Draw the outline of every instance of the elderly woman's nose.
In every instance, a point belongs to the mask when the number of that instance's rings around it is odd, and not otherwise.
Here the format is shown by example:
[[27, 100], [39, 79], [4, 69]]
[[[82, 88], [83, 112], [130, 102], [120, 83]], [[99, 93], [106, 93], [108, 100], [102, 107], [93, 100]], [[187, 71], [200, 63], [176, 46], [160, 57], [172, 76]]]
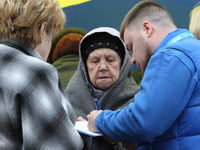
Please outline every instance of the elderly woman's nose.
[[107, 69], [107, 64], [105, 60], [101, 60], [100, 65], [100, 69], [99, 67], [100, 70], [105, 69]]

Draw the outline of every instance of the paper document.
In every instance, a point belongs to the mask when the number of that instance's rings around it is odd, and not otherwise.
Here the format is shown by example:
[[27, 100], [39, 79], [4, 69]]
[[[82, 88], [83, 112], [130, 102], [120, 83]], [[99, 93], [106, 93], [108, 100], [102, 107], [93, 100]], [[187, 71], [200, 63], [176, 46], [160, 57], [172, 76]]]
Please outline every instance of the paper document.
[[100, 133], [95, 133], [89, 130], [87, 126], [88, 122], [86, 121], [77, 121], [75, 125], [76, 130], [80, 133], [88, 135], [93, 137], [102, 136], [104, 136]]

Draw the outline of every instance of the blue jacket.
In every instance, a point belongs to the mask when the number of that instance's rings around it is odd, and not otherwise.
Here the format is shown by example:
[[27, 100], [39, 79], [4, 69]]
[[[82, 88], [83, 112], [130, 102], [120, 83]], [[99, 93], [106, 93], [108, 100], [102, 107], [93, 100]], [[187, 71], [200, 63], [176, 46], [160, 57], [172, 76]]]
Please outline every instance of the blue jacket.
[[106, 135], [122, 141], [134, 141], [138, 142], [139, 150], [200, 150], [200, 118], [199, 120], [200, 112], [200, 85], [199, 81], [200, 75], [200, 42], [192, 36], [184, 36], [178, 40], [169, 44], [172, 40], [183, 33], [190, 34], [187, 30], [178, 29], [168, 34], [164, 40], [160, 44], [151, 58], [145, 71], [141, 85], [140, 92], [135, 95], [135, 103], [131, 103], [129, 106], [122, 110], [116, 111], [112, 111], [106, 110], [99, 114], [95, 120], [95, 124], [98, 131]]

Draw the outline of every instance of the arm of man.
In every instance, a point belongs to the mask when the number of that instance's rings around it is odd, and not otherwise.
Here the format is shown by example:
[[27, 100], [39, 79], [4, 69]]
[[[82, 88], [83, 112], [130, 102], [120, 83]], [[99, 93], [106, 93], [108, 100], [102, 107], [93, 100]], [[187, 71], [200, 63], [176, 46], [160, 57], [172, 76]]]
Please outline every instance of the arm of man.
[[131, 103], [129, 106], [122, 110], [114, 111], [107, 110], [103, 111], [95, 118], [94, 112], [92, 112], [88, 118], [93, 118], [91, 122], [89, 121], [89, 126], [91, 130], [95, 131], [93, 121], [95, 122], [95, 126], [98, 131], [105, 135], [121, 141], [134, 142], [152, 142], [154, 138], [161, 135], [168, 130], [178, 117], [184, 109], [188, 102], [191, 96], [197, 81], [197, 76], [195, 67], [192, 61], [187, 56], [183, 54], [182, 57], [185, 57], [186, 62], [184, 62], [179, 58], [173, 55], [168, 54], [164, 53], [160, 53], [160, 54], [153, 56], [149, 63], [144, 75], [140, 91], [135, 97], [135, 103]]

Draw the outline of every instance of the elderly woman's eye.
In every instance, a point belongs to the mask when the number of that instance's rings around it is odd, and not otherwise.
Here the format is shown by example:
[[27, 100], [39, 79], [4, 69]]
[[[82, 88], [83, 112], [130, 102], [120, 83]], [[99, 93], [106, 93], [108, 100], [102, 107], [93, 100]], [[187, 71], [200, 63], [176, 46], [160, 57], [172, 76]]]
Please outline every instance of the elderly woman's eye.
[[100, 59], [92, 59], [92, 63], [97, 63], [99, 60]]
[[114, 60], [114, 58], [108, 58], [107, 61], [109, 62], [113, 62]]
[[107, 60], [110, 62], [111, 62], [114, 60], [112, 59]]

